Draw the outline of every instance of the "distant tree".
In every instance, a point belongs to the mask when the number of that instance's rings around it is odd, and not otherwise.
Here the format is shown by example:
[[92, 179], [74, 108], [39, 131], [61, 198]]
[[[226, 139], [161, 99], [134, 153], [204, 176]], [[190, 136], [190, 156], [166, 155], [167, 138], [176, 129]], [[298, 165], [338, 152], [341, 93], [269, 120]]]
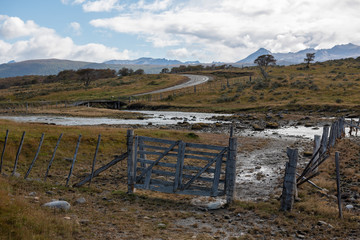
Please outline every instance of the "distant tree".
[[163, 74], [169, 73], [171, 71], [167, 68], [163, 68], [160, 73]]
[[304, 60], [306, 63], [306, 67], [308, 70], [310, 66], [310, 62], [314, 61], [315, 57], [315, 53], [308, 53], [306, 54], [306, 58], [304, 58]]
[[136, 75], [143, 75], [144, 74], [144, 70], [142, 69], [139, 69], [135, 70], [133, 74]]
[[130, 75], [129, 70], [128, 68], [124, 67], [123, 68], [119, 70], [118, 74], [122, 76], [126, 76]]
[[264, 80], [268, 80], [268, 73], [266, 71], [268, 66], [271, 65], [276, 65], [276, 60], [272, 55], [268, 54], [264, 55], [262, 55], [255, 59], [254, 63], [257, 64], [260, 70], [262, 75], [264, 78]]
[[81, 69], [75, 72], [79, 75], [79, 79], [82, 81], [87, 88], [89, 86], [91, 81], [95, 79], [97, 79], [97, 72], [93, 69], [88, 68], [84, 69]]

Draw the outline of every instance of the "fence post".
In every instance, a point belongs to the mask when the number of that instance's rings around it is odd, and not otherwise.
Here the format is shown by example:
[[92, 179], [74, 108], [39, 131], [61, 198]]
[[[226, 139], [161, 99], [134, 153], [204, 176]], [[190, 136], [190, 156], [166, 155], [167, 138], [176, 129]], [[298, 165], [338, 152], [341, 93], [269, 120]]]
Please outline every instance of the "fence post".
[[1, 156], [0, 167], [0, 175], [2, 171], [3, 159], [4, 156], [7, 143], [8, 136], [9, 130], [6, 130], [6, 134], [5, 138], [4, 145]]
[[21, 139], [19, 147], [17, 153], [15, 161], [13, 170], [12, 175], [13, 176], [14, 176], [16, 172], [17, 166], [18, 161], [22, 147], [24, 139], [26, 132], [24, 131]]
[[68, 187], [68, 185], [70, 178], [72, 174], [72, 173], [75, 163], [78, 150], [81, 138], [82, 137], [81, 134], [80, 134], [78, 139], [74, 155], [71, 167], [69, 173], [66, 183], [66, 185], [64, 186]]
[[45, 182], [48, 175], [50, 169], [53, 161], [55, 157], [56, 151], [58, 147], [60, 142], [63, 135], [63, 133], [61, 133], [58, 139], [57, 143], [55, 147], [51, 158], [49, 162], [49, 164], [47, 168], [47, 170], [45, 174], [44, 180]]
[[323, 128], [323, 132], [321, 140], [321, 144], [320, 151], [319, 150], [320, 154], [318, 155], [321, 155], [326, 152], [327, 148], [327, 143], [329, 132], [329, 126], [327, 125], [326, 124]]
[[24, 177], [24, 179], [26, 179], [30, 173], [31, 170], [33, 166], [34, 165], [39, 153], [44, 139], [44, 135], [46, 134], [42, 133], [42, 136], [41, 136], [38, 148], [34, 158], [27, 172]]
[[97, 145], [96, 148], [93, 161], [92, 166], [91, 174], [89, 182], [89, 186], [91, 183], [92, 179], [94, 175], [94, 171], [95, 167], [96, 159], [99, 147], [101, 139], [101, 134], [99, 134], [98, 137]]
[[237, 144], [237, 139], [236, 137], [233, 137], [229, 138], [229, 150], [228, 158], [226, 162], [226, 203], [229, 204], [233, 201], [235, 187], [236, 171], [236, 164]]
[[298, 157], [298, 150], [296, 149], [292, 149], [288, 148], [287, 150], [287, 154], [289, 158], [289, 162], [286, 163], [284, 180], [283, 185], [283, 189], [281, 199], [281, 206], [280, 210], [285, 211], [291, 211], [293, 206], [296, 190], [296, 169]]
[[133, 130], [127, 130], [127, 146], [128, 158], [127, 163], [128, 181], [128, 194], [133, 193], [134, 187], [134, 183], [133, 168], [134, 168], [133, 164], [134, 160], [133, 151], [133, 140], [134, 134]]
[[335, 157], [336, 173], [337, 189], [337, 196], [338, 204], [339, 214], [339, 218], [343, 218], [341, 203], [341, 195], [340, 182], [340, 178], [339, 161], [339, 152], [335, 152]]
[[[314, 135], [314, 141], [313, 154], [312, 158], [314, 159], [312, 165], [312, 166], [316, 165], [319, 159], [319, 152], [321, 136], [319, 135]], [[317, 166], [314, 170], [314, 172], [317, 172], [318, 171], [318, 167]]]

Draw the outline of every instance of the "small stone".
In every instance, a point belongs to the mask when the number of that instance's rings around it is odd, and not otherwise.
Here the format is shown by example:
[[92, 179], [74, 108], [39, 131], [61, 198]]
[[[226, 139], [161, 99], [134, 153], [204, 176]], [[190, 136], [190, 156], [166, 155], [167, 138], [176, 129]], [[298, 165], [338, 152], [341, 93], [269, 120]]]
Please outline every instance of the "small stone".
[[29, 196], [36, 196], [36, 192], [31, 192], [30, 191]]
[[82, 204], [86, 203], [86, 201], [84, 197], [80, 197], [82, 198], [78, 198], [76, 201], [77, 204]]
[[353, 210], [354, 206], [350, 204], [348, 205], [346, 205], [345, 208], [349, 211]]
[[159, 223], [158, 226], [158, 228], [165, 229], [166, 228], [166, 224], [162, 223]]
[[47, 191], [46, 194], [50, 195], [54, 195], [56, 193], [52, 191]]
[[230, 219], [230, 216], [229, 215], [225, 215], [224, 218], [225, 219]]
[[67, 220], [71, 220], [71, 218], [67, 216], [65, 216], [64, 219]]
[[16, 171], [13, 175], [14, 177], [19, 178], [20, 176], [21, 175], [17, 172]]

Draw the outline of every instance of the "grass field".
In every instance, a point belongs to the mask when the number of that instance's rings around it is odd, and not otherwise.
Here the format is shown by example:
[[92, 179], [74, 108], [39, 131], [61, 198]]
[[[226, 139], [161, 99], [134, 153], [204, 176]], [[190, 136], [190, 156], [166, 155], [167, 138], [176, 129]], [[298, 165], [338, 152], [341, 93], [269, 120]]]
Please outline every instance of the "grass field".
[[[311, 64], [309, 69], [306, 69], [304, 64], [288, 66], [272, 66], [267, 69], [271, 80], [265, 81], [260, 77], [257, 67], [236, 68], [218, 71], [206, 71], [197, 73], [214, 77], [211, 81], [196, 87], [196, 93], [193, 87], [166, 93], [153, 95], [150, 102], [148, 96], [138, 97], [142, 106], [154, 107], [165, 106], [173, 108], [185, 108], [197, 111], [214, 111], [233, 112], [250, 109], [262, 110], [266, 109], [327, 110], [332, 111], [345, 108], [358, 110], [360, 97], [358, 93], [360, 89], [360, 63], [358, 59], [344, 59]], [[0, 89], [0, 102], [4, 105], [28, 102], [49, 101], [54, 102], [102, 99], [127, 99], [131, 95], [163, 88], [174, 85], [185, 80], [183, 76], [167, 74], [141, 75], [93, 81], [88, 88], [80, 82], [65, 81], [54, 83], [40, 83], [30, 84], [33, 82], [24, 77], [23, 81], [29, 84]], [[249, 77], [237, 77], [234, 73], [249, 72], [254, 73], [250, 81]]]
[[[7, 149], [5, 153], [3, 171], [8, 176], [0, 176], [0, 227], [0, 239], [135, 239], [221, 239], [225, 237], [232, 239], [257, 239], [264, 236], [289, 239], [301, 236], [329, 239], [357, 238], [359, 232], [360, 218], [357, 212], [344, 212], [344, 219], [338, 219], [336, 200], [333, 196], [337, 193], [334, 177], [334, 161], [332, 157], [320, 168], [321, 174], [313, 180], [318, 185], [328, 189], [328, 193], [320, 192], [306, 183], [299, 190], [299, 200], [290, 214], [279, 211], [280, 204], [277, 196], [271, 196], [268, 201], [246, 202], [236, 201], [226, 209], [204, 212], [191, 204], [192, 196], [169, 194], [142, 190], [138, 190], [133, 194], [127, 195], [126, 163], [119, 163], [96, 178], [91, 185], [85, 185], [80, 188], [64, 187], [71, 163], [65, 159], [73, 157], [78, 134], [83, 134], [73, 174], [70, 185], [81, 180], [90, 170], [98, 134], [102, 136], [97, 165], [99, 167], [126, 151], [126, 129], [101, 126], [97, 127], [67, 127], [38, 124], [15, 123], [1, 119], [0, 146], [4, 144], [5, 128], [10, 131]], [[342, 154], [343, 191], [360, 192], [357, 182], [359, 178], [359, 157], [360, 147], [358, 143], [343, 139], [332, 152], [339, 150]], [[169, 130], [136, 129], [134, 134], [177, 140], [218, 145], [226, 145], [228, 135]], [[71, 203], [72, 207], [68, 212], [55, 212], [40, 206], [52, 199], [63, 199]], [[267, 141], [250, 141], [249, 137], [239, 137], [238, 141], [243, 153], [266, 146]], [[54, 146], [60, 133], [65, 133], [60, 145], [49, 177], [46, 182], [42, 180]], [[42, 132], [46, 133], [43, 147], [28, 180], [24, 180], [23, 177], [34, 156]], [[9, 176], [12, 171], [17, 148], [22, 134], [26, 129], [26, 135], [17, 170], [20, 174], [19, 178]], [[85, 204], [76, 204], [76, 200], [82, 196], [87, 200]], [[324, 220], [328, 225], [321, 225]]]

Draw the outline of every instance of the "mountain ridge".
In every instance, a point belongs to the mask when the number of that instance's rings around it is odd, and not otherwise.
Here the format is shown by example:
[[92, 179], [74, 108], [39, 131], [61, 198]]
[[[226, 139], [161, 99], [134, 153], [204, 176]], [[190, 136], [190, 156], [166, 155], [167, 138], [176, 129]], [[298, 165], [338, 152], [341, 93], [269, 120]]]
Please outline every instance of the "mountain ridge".
[[354, 57], [360, 56], [360, 46], [350, 43], [348, 44], [336, 45], [329, 49], [319, 49], [317, 50], [313, 48], [309, 48], [301, 50], [297, 52], [281, 53], [273, 53], [265, 48], [261, 48], [256, 51], [245, 58], [236, 62], [236, 64], [250, 65], [254, 65], [254, 61], [257, 57], [265, 54], [269, 54], [273, 55], [276, 60], [278, 65], [285, 65], [298, 64], [304, 62], [304, 58], [306, 57], [306, 53], [315, 53], [315, 61], [323, 62], [323, 61]]
[[[77, 70], [83, 68], [105, 69], [109, 68], [117, 71], [123, 67], [130, 68], [134, 70], [141, 68], [146, 72], [144, 73], [153, 74], [158, 73], [165, 67], [169, 68], [173, 67], [177, 67], [181, 65], [186, 65], [199, 64], [208, 65], [211, 63], [201, 63], [198, 61], [192, 61], [182, 62], [178, 60], [171, 60], [163, 58], [154, 58], [144, 57], [139, 59], [129, 60], [112, 60], [101, 63], [81, 61], [77, 61], [58, 59], [46, 59], [28, 60], [20, 62], [16, 62], [12, 61], [8, 63], [0, 64], [0, 78], [30, 75], [55, 75], [64, 70]], [[264, 48], [259, 49], [245, 58], [234, 63], [228, 63], [234, 66], [250, 66], [254, 65], [254, 61], [258, 56], [266, 54], [272, 54], [277, 61], [277, 65], [287, 65], [303, 63], [307, 53], [315, 53], [315, 60], [320, 62], [330, 60], [354, 57], [355, 58], [360, 56], [360, 46], [350, 43], [349, 44], [337, 45], [329, 49], [318, 49], [310, 48], [298, 51], [299, 52], [279, 53], [274, 53]], [[213, 64], [227, 64], [222, 62], [213, 62]]]

